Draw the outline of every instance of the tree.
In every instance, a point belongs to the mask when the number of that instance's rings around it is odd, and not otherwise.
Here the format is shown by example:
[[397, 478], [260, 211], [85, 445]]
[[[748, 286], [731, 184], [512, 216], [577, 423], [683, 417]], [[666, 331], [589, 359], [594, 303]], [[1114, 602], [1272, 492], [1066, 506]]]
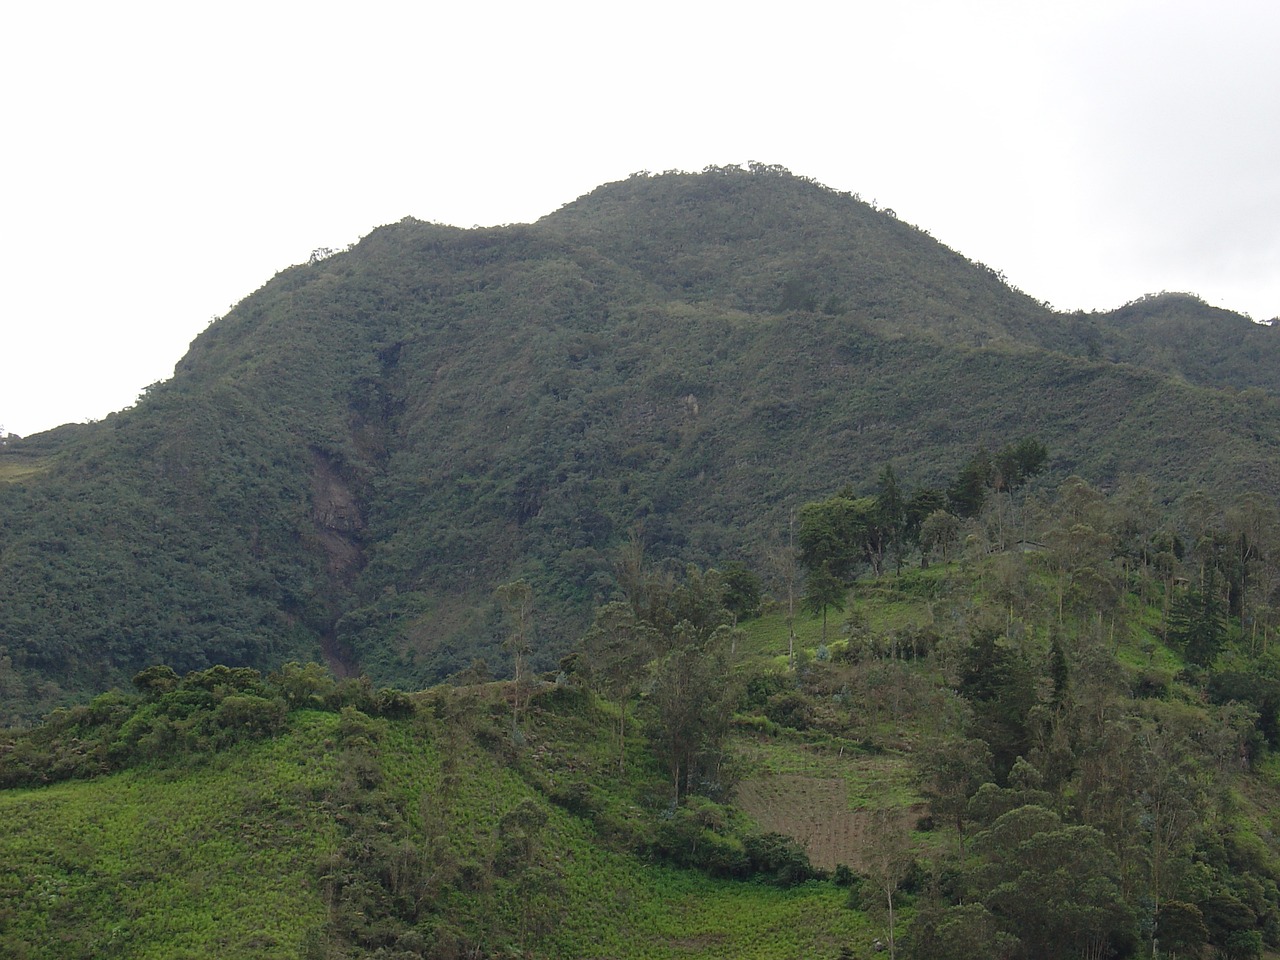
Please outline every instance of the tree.
[[1229, 612], [1239, 617], [1243, 626], [1251, 620], [1251, 595], [1254, 591], [1254, 581], [1257, 568], [1276, 548], [1277, 533], [1280, 523], [1274, 501], [1259, 494], [1252, 493], [1241, 496], [1227, 511], [1225, 517], [1225, 535], [1230, 548], [1228, 559], [1229, 588], [1228, 592]]
[[869, 839], [863, 850], [864, 863], [870, 879], [885, 910], [885, 929], [890, 960], [896, 960], [895, 895], [911, 868], [910, 839], [900, 811], [881, 809], [873, 813]]
[[992, 462], [991, 485], [998, 492], [1012, 492], [1029, 478], [1039, 473], [1047, 459], [1047, 450], [1044, 445], [1034, 438], [1024, 438], [1016, 443], [1007, 445], [998, 452]]
[[949, 823], [955, 827], [959, 846], [963, 852], [970, 800], [992, 776], [992, 752], [983, 740], [952, 738], [926, 747], [919, 755], [917, 770], [922, 794], [929, 803], [931, 814], [936, 821]]
[[1203, 589], [1191, 588], [1174, 602], [1169, 617], [1169, 636], [1172, 641], [1182, 646], [1186, 660], [1203, 668], [1212, 664], [1224, 641], [1226, 628], [1223, 604], [1218, 595], [1216, 565], [1208, 564], [1206, 571], [1206, 581]]
[[1247, 905], [1229, 891], [1222, 890], [1212, 894], [1199, 903], [1210, 943], [1219, 947], [1220, 956], [1225, 960], [1254, 960], [1261, 955], [1260, 933], [1256, 928], [1256, 915]]
[[947, 492], [952, 512], [962, 518], [970, 518], [978, 515], [986, 498], [986, 493], [992, 479], [994, 471], [990, 456], [985, 447], [980, 449], [962, 468], [956, 479]]
[[1156, 957], [1161, 952], [1171, 957], [1182, 955], [1195, 956], [1208, 941], [1209, 932], [1205, 924], [1202, 911], [1194, 904], [1169, 899], [1158, 907], [1153, 932], [1152, 956]]
[[731, 561], [723, 566], [720, 571], [723, 590], [721, 600], [723, 606], [732, 613], [735, 621], [748, 619], [757, 615], [760, 609], [762, 587], [760, 579], [740, 561]]
[[616, 703], [619, 713], [617, 732], [620, 770], [625, 769], [626, 721], [633, 700], [638, 696], [643, 684], [645, 667], [658, 649], [658, 634], [653, 626], [637, 618], [631, 606], [623, 602], [613, 602], [600, 609], [591, 628], [583, 638], [581, 645], [586, 658], [585, 670], [596, 690]]
[[921, 562], [922, 566], [927, 566], [927, 556], [936, 549], [940, 552], [943, 563], [947, 563], [949, 551], [959, 541], [960, 523], [958, 518], [945, 510], [937, 509], [928, 515], [922, 523], [920, 529]]
[[797, 541], [800, 564], [809, 572], [824, 568], [831, 576], [844, 581], [852, 575], [866, 540], [866, 521], [863, 509], [851, 497], [839, 495], [824, 500], [805, 504], [800, 508]]
[[892, 551], [895, 557], [897, 572], [901, 571], [908, 522], [907, 503], [898, 484], [892, 465], [886, 465], [880, 474], [874, 512], [874, 526], [883, 544], [881, 554], [886, 549]]
[[1151, 949], [1154, 957], [1158, 950], [1157, 940], [1160, 916], [1168, 890], [1174, 887], [1174, 868], [1180, 856], [1189, 859], [1193, 831], [1199, 826], [1201, 811], [1208, 800], [1200, 787], [1196, 765], [1191, 759], [1192, 744], [1163, 730], [1148, 730], [1139, 735], [1135, 761], [1135, 780], [1141, 791], [1137, 798], [1140, 810], [1138, 821], [1145, 838], [1150, 898], [1156, 922], [1153, 926]]
[[825, 568], [820, 567], [810, 572], [806, 580], [806, 590], [802, 602], [804, 609], [810, 613], [822, 616], [822, 644], [827, 642], [827, 610], [834, 609], [841, 612], [844, 608], [847, 589], [843, 582], [833, 575]]
[[531, 649], [532, 608], [533, 592], [528, 583], [522, 579], [504, 584], [496, 589], [505, 614], [511, 625], [511, 632], [503, 645], [512, 654], [514, 669], [514, 681], [512, 701], [512, 741], [516, 741], [518, 737], [518, 717], [525, 685], [524, 662]]
[[653, 625], [661, 630], [663, 623], [684, 624], [700, 639], [707, 637], [718, 628], [732, 624], [734, 617], [724, 604], [725, 591], [722, 574], [716, 569], [700, 570], [694, 563], [685, 567], [683, 578], [674, 584], [669, 593], [665, 615]]
[[1161, 514], [1156, 502], [1154, 487], [1149, 478], [1139, 475], [1124, 478], [1116, 492], [1109, 497], [1107, 507], [1111, 531], [1115, 539], [1117, 554], [1136, 567], [1142, 578], [1142, 598], [1145, 603], [1147, 596], [1146, 588], [1158, 551], [1157, 541], [1161, 534]]
[[635, 535], [619, 549], [614, 568], [617, 582], [626, 602], [630, 605], [637, 619], [651, 624], [660, 629], [672, 626], [667, 615], [671, 594], [675, 587], [674, 576], [668, 571], [654, 566], [646, 561], [643, 543]]
[[786, 623], [788, 634], [788, 665], [795, 665], [795, 633], [794, 624], [799, 576], [799, 552], [795, 544], [795, 511], [791, 510], [788, 517], [788, 538], [786, 543], [774, 547], [769, 553], [769, 562], [773, 575], [781, 582], [786, 598]]
[[982, 626], [975, 629], [969, 646], [962, 659], [958, 689], [973, 708], [973, 732], [990, 746], [997, 775], [1002, 777], [1011, 770], [1016, 759], [1029, 748], [1028, 720], [1036, 703], [1035, 679], [1027, 666], [1001, 640], [1001, 634], [992, 627]]
[[686, 621], [676, 626], [670, 651], [655, 663], [645, 705], [649, 713], [648, 729], [655, 748], [669, 772], [674, 805], [690, 792], [716, 792], [724, 740], [727, 735], [736, 692], [730, 677], [728, 650], [731, 630], [727, 627], [718, 628], [707, 637], [699, 637]]
[[1057, 814], [1037, 805], [1025, 805], [1000, 816], [991, 827], [974, 838], [974, 848], [983, 859], [973, 876], [979, 899], [998, 920], [1003, 928], [1021, 942], [1020, 956], [1040, 960], [1108, 957], [1112, 949], [1132, 940], [1134, 921], [1117, 884], [1117, 865], [1100, 832], [1088, 826], [1064, 826]]
[[906, 523], [905, 538], [909, 543], [920, 544], [922, 535], [922, 527], [926, 519], [936, 511], [945, 511], [948, 501], [945, 492], [927, 487], [916, 490], [909, 499], [906, 505]]
[[1071, 476], [1060, 487], [1056, 507], [1056, 524], [1045, 534], [1048, 546], [1047, 560], [1057, 579], [1059, 624], [1063, 622], [1065, 602], [1070, 597], [1078, 611], [1112, 609], [1119, 596], [1117, 571], [1112, 561], [1114, 541], [1107, 531], [1108, 517], [1102, 495], [1079, 477]]
[[1019, 943], [1016, 937], [1001, 928], [996, 917], [981, 903], [962, 903], [924, 916], [918, 915], [909, 928], [906, 943], [908, 956], [915, 960], [1007, 960], [1018, 955]]
[[843, 609], [846, 582], [851, 575], [861, 553], [870, 557], [877, 555], [870, 544], [873, 524], [870, 515], [875, 500], [856, 501], [843, 494], [801, 506], [798, 541], [800, 564], [807, 570], [806, 589], [802, 602], [805, 609], [823, 618], [823, 642], [826, 642], [826, 615], [829, 608]]
[[277, 673], [273, 673], [268, 676], [268, 682], [278, 689], [290, 708], [314, 707], [321, 704], [326, 694], [333, 690], [334, 682], [331, 674], [325, 667], [313, 662], [302, 665], [294, 660], [283, 665]]
[[141, 671], [133, 677], [133, 685], [142, 693], [157, 697], [170, 692], [178, 686], [180, 680], [176, 672], [168, 665], [156, 664]]

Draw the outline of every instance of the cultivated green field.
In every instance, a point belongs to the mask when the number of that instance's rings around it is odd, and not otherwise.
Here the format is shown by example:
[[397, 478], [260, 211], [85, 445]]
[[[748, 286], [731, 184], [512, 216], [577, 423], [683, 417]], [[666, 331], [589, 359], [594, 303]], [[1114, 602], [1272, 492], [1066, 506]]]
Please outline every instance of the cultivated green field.
[[240, 745], [208, 757], [151, 764], [91, 780], [60, 783], [41, 788], [0, 790], [0, 954], [15, 958], [107, 957], [172, 959], [216, 955], [229, 958], [298, 957], [311, 933], [326, 923], [326, 907], [319, 893], [316, 864], [336, 843], [336, 826], [317, 799], [329, 791], [334, 775], [333, 756], [323, 747], [338, 718], [323, 714], [296, 715], [287, 732], [267, 742]]

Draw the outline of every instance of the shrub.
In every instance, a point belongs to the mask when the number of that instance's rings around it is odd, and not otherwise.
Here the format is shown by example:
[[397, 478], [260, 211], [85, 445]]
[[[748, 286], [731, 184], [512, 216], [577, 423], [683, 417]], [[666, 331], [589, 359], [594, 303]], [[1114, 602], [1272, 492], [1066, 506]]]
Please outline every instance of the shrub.
[[794, 839], [772, 832], [744, 837], [744, 847], [749, 858], [752, 872], [762, 876], [778, 886], [790, 887], [818, 877], [820, 873], [813, 868], [805, 851]]
[[799, 730], [808, 729], [812, 723], [814, 710], [812, 701], [804, 694], [795, 690], [791, 690], [776, 694], [770, 698], [765, 708], [765, 715], [777, 725]]
[[287, 713], [284, 702], [278, 699], [272, 699], [246, 694], [232, 694], [223, 698], [214, 713], [213, 723], [230, 734], [233, 741], [245, 737], [267, 736], [280, 730], [284, 725]]
[[769, 672], [770, 673], [756, 673], [747, 680], [738, 707], [744, 713], [763, 709], [770, 698], [794, 686], [793, 682], [781, 674]]
[[576, 815], [589, 817], [595, 815], [599, 808], [598, 799], [595, 795], [595, 788], [585, 780], [578, 778], [553, 789], [550, 795], [551, 800], [558, 805]]
[[407, 693], [393, 688], [385, 688], [377, 691], [373, 708], [374, 715], [392, 719], [401, 719], [413, 716], [415, 712], [414, 702]]
[[335, 685], [334, 680], [326, 668], [316, 663], [300, 664], [294, 660], [283, 665], [278, 672], [270, 674], [267, 679], [269, 684], [283, 696], [290, 709], [323, 707], [325, 698], [331, 693]]

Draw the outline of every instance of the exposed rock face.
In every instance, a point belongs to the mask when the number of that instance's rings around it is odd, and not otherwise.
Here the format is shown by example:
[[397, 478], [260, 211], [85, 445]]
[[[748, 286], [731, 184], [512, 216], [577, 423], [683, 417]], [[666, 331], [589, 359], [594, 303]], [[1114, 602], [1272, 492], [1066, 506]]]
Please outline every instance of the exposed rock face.
[[312, 449], [312, 495], [313, 517], [320, 543], [327, 555], [329, 575], [335, 586], [348, 586], [363, 564], [363, 552], [357, 540], [365, 525], [360, 505], [348, 482], [343, 478], [334, 460], [322, 451]]
[[313, 450], [313, 503], [316, 522], [323, 528], [344, 533], [353, 533], [363, 528], [364, 524], [359, 505], [350, 487], [340, 474], [332, 459], [321, 451]]

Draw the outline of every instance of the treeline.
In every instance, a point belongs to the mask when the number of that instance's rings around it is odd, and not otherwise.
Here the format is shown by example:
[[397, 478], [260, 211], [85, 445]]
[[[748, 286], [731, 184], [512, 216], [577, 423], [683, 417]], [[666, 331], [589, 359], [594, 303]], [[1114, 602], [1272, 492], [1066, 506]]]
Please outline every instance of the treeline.
[[[342, 848], [324, 872], [339, 937], [355, 949], [379, 949], [433, 923], [439, 899], [493, 889], [516, 899], [510, 936], [526, 946], [547, 935], [560, 873], [541, 840], [547, 801], [586, 820], [604, 845], [723, 877], [762, 878], [785, 886], [820, 877], [796, 842], [758, 831], [731, 806], [741, 766], [733, 748], [733, 731], [903, 760], [927, 806], [912, 832], [898, 815], [878, 819], [858, 868], [841, 867], [833, 879], [850, 886], [849, 904], [880, 918], [894, 956], [1035, 958], [1180, 955], [1246, 958], [1280, 944], [1280, 859], [1273, 839], [1274, 753], [1280, 742], [1280, 658], [1270, 641], [1280, 600], [1280, 518], [1270, 497], [1194, 493], [1171, 508], [1138, 478], [1105, 493], [1074, 476], [1052, 489], [1034, 482], [1046, 453], [1032, 441], [974, 455], [946, 491], [907, 491], [887, 467], [873, 493], [842, 492], [800, 509], [796, 543], [775, 550], [763, 577], [739, 562], [712, 569], [654, 563], [634, 541], [615, 557], [616, 599], [600, 607], [576, 650], [548, 674], [520, 668], [510, 684], [488, 684], [482, 664], [415, 704], [400, 692], [376, 690], [367, 680], [335, 682], [320, 666], [290, 664], [275, 673], [217, 667], [180, 676], [164, 666], [139, 672], [132, 693], [106, 694], [0, 743], [0, 783], [13, 786], [97, 774], [156, 757], [201, 754], [281, 730], [292, 709], [337, 710], [349, 735], [336, 802], [344, 812]], [[390, 735], [381, 718], [409, 717], [443, 757], [479, 747], [499, 757], [539, 792], [540, 801], [508, 810], [483, 858], [451, 852], [442, 834], [378, 840], [381, 822], [419, 824], [420, 814], [384, 794], [376, 737]], [[793, 605], [803, 570], [807, 598], [817, 577], [834, 577], [847, 618], [797, 644]], [[518, 581], [499, 590], [513, 661], [526, 663], [537, 636], [533, 591]], [[612, 729], [607, 753], [548, 770], [558, 722]], [[761, 611], [786, 615], [790, 637], [743, 627]], [[954, 531], [943, 543], [923, 537], [927, 518], [944, 515]], [[906, 814], [913, 799], [877, 801]]]
[[[622, 600], [601, 609], [575, 660], [577, 674], [616, 703], [620, 743], [628, 717], [636, 716], [668, 771], [677, 811], [731, 796], [730, 728], [785, 733], [907, 755], [930, 811], [918, 829], [942, 835], [925, 846], [886, 820], [860, 876], [844, 868], [836, 876], [852, 885], [850, 904], [891, 918], [905, 906], [911, 919], [893, 950], [910, 956], [1041, 958], [1158, 955], [1253, 957], [1280, 943], [1280, 865], [1265, 801], [1256, 796], [1280, 739], [1280, 660], [1269, 643], [1280, 601], [1280, 520], [1273, 499], [1251, 493], [1220, 500], [1201, 490], [1170, 507], [1139, 477], [1105, 493], [1074, 476], [1052, 489], [1032, 484], [1048, 454], [1031, 440], [973, 455], [947, 490], [904, 491], [891, 466], [867, 496], [848, 489], [800, 508], [790, 563], [772, 563], [773, 608], [785, 607], [792, 578], [804, 571], [802, 603], [825, 621], [817, 648], [796, 649], [792, 628], [786, 670], [733, 655], [741, 638], [720, 571], [641, 569], [634, 544], [617, 567]], [[901, 626], [875, 625], [866, 618], [879, 604], [911, 606], [925, 614]], [[850, 616], [829, 637], [825, 617], [851, 602]]]
[[1030, 437], [1002, 448], [994, 456], [981, 447], [966, 463], [948, 488], [923, 487], [908, 494], [901, 486], [891, 464], [881, 470], [875, 494], [859, 497], [849, 485], [830, 498], [805, 504], [799, 511], [798, 543], [801, 561], [811, 576], [834, 578], [846, 583], [864, 562], [876, 576], [883, 572], [888, 557], [900, 571], [908, 552], [918, 549], [923, 566], [936, 550], [945, 555], [958, 536], [960, 520], [976, 517], [992, 495], [1013, 492], [1042, 470], [1048, 455], [1045, 446]]
[[1012, 492], [1041, 471], [1047, 459], [1047, 448], [1032, 437], [1002, 447], [994, 456], [982, 447], [968, 460], [947, 490], [925, 486], [909, 494], [903, 490], [891, 464], [882, 469], [875, 494], [858, 497], [849, 485], [828, 499], [807, 503], [800, 509], [796, 534], [797, 558], [806, 571], [805, 608], [822, 617], [824, 642], [828, 609], [843, 610], [846, 592], [853, 577], [865, 564], [875, 576], [882, 574], [889, 559], [900, 572], [908, 554], [916, 550], [924, 567], [936, 551], [945, 561], [960, 536], [961, 521], [978, 515], [991, 496]]
[[265, 676], [255, 669], [218, 666], [180, 676], [165, 664], [148, 667], [133, 678], [134, 692], [113, 691], [99, 695], [88, 704], [54, 710], [43, 723], [0, 738], [0, 787], [41, 785], [67, 779], [93, 777], [149, 760], [204, 755], [246, 740], [265, 738], [282, 731], [291, 710], [308, 709], [341, 712], [350, 708], [372, 716], [400, 717], [412, 713], [413, 704], [406, 694], [391, 688], [376, 689], [367, 677], [336, 681], [323, 665], [292, 662]]
[[[1056, 488], [1011, 495], [1040, 461], [1023, 473], [978, 469], [979, 456], [947, 492], [948, 536], [941, 542], [919, 534], [921, 510], [892, 509], [937, 495], [927, 491], [904, 498], [887, 468], [874, 495], [858, 499], [843, 493], [800, 509], [799, 539], [810, 609], [843, 608], [851, 585], [855, 608], [830, 652], [798, 669], [796, 690], [784, 685], [763, 706], [770, 723], [838, 735], [867, 734], [909, 750], [932, 816], [920, 826], [953, 836], [944, 853], [921, 857], [902, 836], [895, 852], [862, 879], [856, 902], [884, 909], [896, 895], [914, 908], [901, 950], [910, 957], [1023, 957], [1188, 956], [1253, 957], [1280, 943], [1280, 866], [1265, 800], [1249, 796], [1272, 768], [1280, 706], [1280, 660], [1270, 643], [1280, 602], [1280, 523], [1274, 499], [1253, 493], [1221, 500], [1208, 491], [1193, 492], [1171, 509], [1139, 478], [1106, 493], [1073, 476]], [[886, 630], [868, 625], [860, 593], [908, 603], [927, 598], [924, 621]], [[918, 557], [923, 567], [933, 552], [965, 562], [938, 576], [936, 570], [854, 582], [858, 572], [885, 570], [879, 556]], [[965, 488], [981, 493], [962, 509]]]

